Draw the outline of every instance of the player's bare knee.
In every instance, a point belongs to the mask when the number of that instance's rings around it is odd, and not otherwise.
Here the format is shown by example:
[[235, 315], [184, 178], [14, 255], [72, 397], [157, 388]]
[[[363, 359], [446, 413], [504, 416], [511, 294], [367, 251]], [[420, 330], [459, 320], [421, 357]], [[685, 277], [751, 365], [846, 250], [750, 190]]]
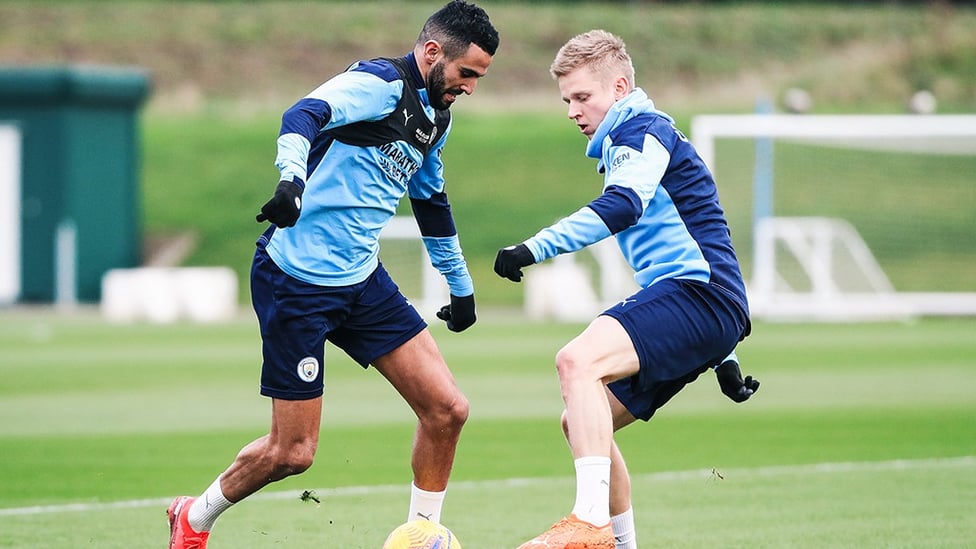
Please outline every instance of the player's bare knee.
[[591, 376], [587, 371], [586, 365], [570, 347], [565, 347], [556, 354], [556, 370], [561, 383], [565, 385]]
[[276, 474], [279, 478], [300, 474], [304, 472], [310, 468], [314, 460], [316, 448], [314, 443], [305, 442], [290, 445], [277, 453], [274, 466]]
[[447, 428], [454, 431], [459, 431], [467, 421], [470, 409], [470, 405], [468, 400], [465, 395], [458, 391], [455, 397], [447, 408], [444, 418]]
[[424, 408], [418, 411], [418, 419], [422, 428], [427, 432], [440, 437], [454, 437], [458, 436], [469, 415], [469, 403], [464, 394], [459, 391], [455, 391], [447, 397], [435, 402], [428, 402]]

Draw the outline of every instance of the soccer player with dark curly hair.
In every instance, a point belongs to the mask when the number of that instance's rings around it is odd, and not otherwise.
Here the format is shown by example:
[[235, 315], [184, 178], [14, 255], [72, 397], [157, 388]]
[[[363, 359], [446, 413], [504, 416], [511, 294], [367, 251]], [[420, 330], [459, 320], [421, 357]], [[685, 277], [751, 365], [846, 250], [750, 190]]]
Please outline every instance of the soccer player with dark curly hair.
[[454, 0], [428, 18], [412, 50], [404, 56], [360, 61], [318, 87], [284, 113], [277, 143], [277, 165], [281, 176], [271, 199], [261, 208], [256, 220], [271, 222], [258, 241], [251, 272], [251, 294], [263, 342], [262, 394], [273, 399], [270, 432], [245, 446], [233, 462], [199, 497], [177, 497], [167, 511], [171, 530], [170, 549], [204, 549], [214, 523], [222, 512], [270, 483], [307, 471], [317, 450], [323, 398], [324, 346], [328, 340], [365, 368], [371, 366], [382, 374], [409, 405], [418, 418], [411, 459], [413, 478], [408, 518], [422, 517], [438, 522], [461, 431], [470, 408], [420, 314], [405, 298], [378, 259], [380, 230], [391, 220], [401, 199], [407, 195], [432, 263], [445, 277], [452, 298], [437, 314], [452, 332], [461, 332], [476, 322], [474, 287], [463, 256], [445, 188], [441, 152], [451, 128], [450, 107], [461, 95], [471, 95], [487, 72], [499, 43], [498, 34], [483, 9], [473, 4]]

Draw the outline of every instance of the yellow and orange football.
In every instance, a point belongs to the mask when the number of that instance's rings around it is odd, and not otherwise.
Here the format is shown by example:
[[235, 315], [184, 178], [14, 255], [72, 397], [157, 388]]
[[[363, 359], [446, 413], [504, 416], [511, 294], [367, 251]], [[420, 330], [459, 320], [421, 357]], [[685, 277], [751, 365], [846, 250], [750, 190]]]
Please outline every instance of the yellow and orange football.
[[420, 519], [409, 521], [399, 526], [390, 533], [381, 549], [462, 549], [461, 544], [450, 530], [443, 525], [427, 520]]

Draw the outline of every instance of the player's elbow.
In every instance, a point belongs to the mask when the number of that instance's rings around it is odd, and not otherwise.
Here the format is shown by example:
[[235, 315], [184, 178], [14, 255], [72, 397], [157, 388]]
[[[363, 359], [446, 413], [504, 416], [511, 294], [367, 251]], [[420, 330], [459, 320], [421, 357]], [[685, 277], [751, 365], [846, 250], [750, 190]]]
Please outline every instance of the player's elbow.
[[644, 213], [644, 205], [634, 189], [612, 185], [605, 190], [603, 194], [592, 201], [589, 206], [602, 220], [612, 234], [616, 234], [636, 224]]

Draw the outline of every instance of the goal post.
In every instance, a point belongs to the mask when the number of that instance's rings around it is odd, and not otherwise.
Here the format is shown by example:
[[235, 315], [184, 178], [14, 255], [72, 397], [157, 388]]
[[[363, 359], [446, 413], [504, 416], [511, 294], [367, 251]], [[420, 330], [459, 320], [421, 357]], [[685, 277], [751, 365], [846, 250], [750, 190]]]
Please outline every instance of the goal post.
[[[918, 315], [976, 315], [976, 172], [976, 115], [839, 115], [733, 114], [696, 116], [691, 123], [691, 139], [716, 178], [727, 214], [750, 228], [744, 235], [733, 226], [733, 238], [747, 275], [751, 305], [756, 318], [845, 321], [884, 318], [906, 318]], [[760, 159], [761, 154], [775, 155], [775, 174], [756, 174], [774, 164], [771, 159]], [[743, 152], [749, 145], [757, 151], [755, 161]], [[752, 209], [748, 212], [728, 212], [732, 209]], [[735, 151], [723, 156], [722, 147]]]
[[[976, 115], [804, 115], [782, 114], [733, 114], [729, 115], [700, 115], [693, 118], [691, 124], [692, 140], [701, 157], [716, 176], [715, 147], [718, 138], [788, 138], [842, 143], [846, 140], [900, 140], [903, 148], [919, 150], [931, 149], [931, 143], [945, 143], [946, 138], [957, 145], [953, 150], [968, 151], [970, 155], [976, 153]], [[860, 145], [871, 147], [869, 142]]]

